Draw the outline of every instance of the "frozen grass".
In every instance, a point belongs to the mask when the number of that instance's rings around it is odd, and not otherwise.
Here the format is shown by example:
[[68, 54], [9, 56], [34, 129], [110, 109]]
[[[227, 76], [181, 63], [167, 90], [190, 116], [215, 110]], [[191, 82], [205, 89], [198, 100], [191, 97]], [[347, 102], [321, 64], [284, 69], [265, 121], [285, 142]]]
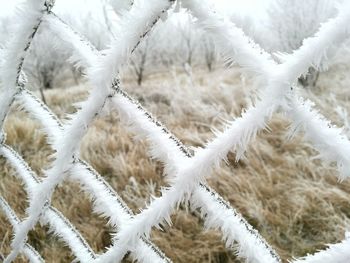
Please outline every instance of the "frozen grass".
[[[304, 142], [301, 133], [287, 141], [289, 122], [283, 114], [276, 114], [269, 126], [271, 130], [262, 132], [249, 148], [245, 159], [235, 164], [235, 157], [232, 153], [210, 179], [208, 183], [241, 212], [277, 250], [284, 260], [314, 252], [327, 244], [343, 240], [345, 231], [350, 227], [350, 182], [338, 182], [336, 176], [337, 172], [334, 166], [314, 158], [316, 154], [308, 143]], [[192, 80], [188, 75], [174, 71], [170, 74], [159, 74], [148, 77], [143, 86], [139, 87], [131, 80], [124, 78], [124, 87], [172, 131], [187, 145], [195, 147], [204, 145], [205, 141], [213, 136], [214, 127], [220, 129], [224, 121], [238, 115], [248, 105], [250, 96], [256, 87], [248, 78], [242, 78], [238, 70], [234, 68], [226, 71], [220, 70], [210, 73], [200, 70], [195, 70]], [[167, 185], [162, 176], [162, 164], [147, 158], [147, 144], [143, 141], [136, 141], [114, 113], [109, 114], [108, 108], [103, 116], [97, 119], [83, 140], [80, 157], [88, 162], [116, 189], [135, 213], [144, 207], [151, 195], [157, 196], [161, 187]], [[197, 211], [188, 211], [184, 206], [172, 218], [174, 226], [152, 231], [152, 240], [175, 262], [239, 262], [232, 253], [226, 251], [219, 232], [202, 230], [202, 223], [196, 215]], [[96, 252], [101, 252], [110, 244], [109, 229], [106, 225], [107, 221], [92, 214], [91, 203], [75, 182], [65, 182], [54, 194], [53, 203], [78, 229]], [[9, 117], [6, 123], [7, 142], [17, 150], [37, 173], [42, 176], [43, 167], [49, 167], [51, 151], [38, 124], [30, 119], [27, 114], [16, 110]], [[347, 67], [334, 67], [322, 76], [314, 89], [301, 91], [306, 96], [316, 100], [321, 113], [339, 125], [344, 125], [344, 119], [336, 105], [350, 111]], [[68, 249], [55, 237], [47, 233], [47, 228], [39, 226], [30, 233], [29, 243], [39, 251], [48, 262], [67, 262], [73, 259]], [[14, 172], [1, 157], [0, 162], [0, 192], [23, 220], [27, 205], [26, 196], [20, 182], [13, 177]], [[75, 111], [73, 104], [87, 97], [88, 87], [83, 86], [46, 91], [48, 106], [64, 120], [65, 113]], [[0, 214], [0, 251], [6, 255], [9, 251], [12, 229], [6, 219]], [[17, 262], [25, 262], [24, 258], [18, 258]]]

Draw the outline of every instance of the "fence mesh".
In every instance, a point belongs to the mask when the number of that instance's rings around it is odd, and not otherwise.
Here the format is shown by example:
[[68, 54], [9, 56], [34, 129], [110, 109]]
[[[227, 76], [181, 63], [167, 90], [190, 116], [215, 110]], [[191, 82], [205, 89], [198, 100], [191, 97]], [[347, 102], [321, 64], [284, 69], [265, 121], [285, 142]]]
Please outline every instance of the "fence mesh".
[[[307, 138], [324, 157], [337, 163], [342, 179], [348, 175], [350, 143], [341, 130], [330, 126], [328, 121], [317, 113], [309, 102], [299, 97], [292, 87], [299, 76], [307, 71], [310, 65], [317, 66], [323, 56], [329, 49], [345, 40], [349, 33], [350, 4], [344, 4], [337, 17], [322, 25], [316, 36], [305, 41], [302, 47], [289, 56], [283, 57], [283, 63], [278, 63], [266, 52], [259, 47], [231, 22], [219, 15], [206, 1], [192, 0], [177, 1], [198, 19], [197, 25], [213, 36], [220, 51], [237, 62], [245, 69], [253, 72], [263, 78], [265, 87], [257, 104], [244, 112], [241, 117], [234, 120], [205, 147], [192, 154], [185, 145], [150, 113], [122, 89], [117, 73], [130, 55], [174, 3], [170, 0], [136, 0], [122, 12], [120, 33], [106, 52], [100, 53], [90, 42], [69, 26], [52, 11], [53, 1], [29, 0], [23, 4], [24, 16], [13, 38], [1, 53], [0, 79], [1, 83], [0, 124], [1, 128], [14, 101], [18, 102], [32, 117], [40, 122], [52, 147], [56, 151], [52, 167], [45, 171], [45, 179], [40, 179], [19, 154], [6, 144], [5, 132], [1, 133], [0, 154], [6, 158], [16, 171], [18, 176], [23, 182], [30, 201], [26, 219], [21, 222], [6, 201], [0, 196], [0, 207], [14, 228], [14, 236], [11, 252], [3, 262], [12, 262], [20, 252], [32, 262], [44, 262], [43, 258], [26, 242], [28, 233], [41, 219], [65, 242], [79, 262], [120, 262], [128, 251], [135, 260], [142, 262], [171, 262], [148, 238], [153, 227], [170, 220], [170, 216], [180, 202], [190, 202], [193, 207], [199, 209], [206, 226], [221, 230], [227, 248], [233, 250], [247, 262], [281, 262], [279, 256], [257, 231], [228, 203], [205, 183], [205, 177], [209, 176], [212, 169], [232, 150], [240, 157], [257, 132], [265, 127], [273, 112], [280, 110], [286, 112], [293, 122], [296, 129], [304, 129]], [[135, 215], [110, 185], [87, 163], [78, 158], [79, 143], [93, 121], [107, 103], [111, 104], [135, 135], [141, 136], [150, 142], [151, 156], [163, 162], [170, 186], [162, 190], [161, 196], [156, 198], [141, 212]], [[73, 114], [68, 124], [63, 124], [47, 106], [26, 89], [27, 84], [23, 64], [33, 39], [43, 23], [59, 38], [66, 49], [72, 51], [72, 60], [83, 67], [93, 88], [88, 98], [77, 113]], [[56, 186], [67, 177], [76, 181], [92, 197], [94, 208], [108, 218], [116, 234], [112, 238], [112, 246], [103, 254], [95, 253], [74, 226], [52, 205], [50, 200]], [[341, 243], [332, 245], [327, 249], [294, 262], [346, 262], [350, 257], [350, 242], [348, 238]]]

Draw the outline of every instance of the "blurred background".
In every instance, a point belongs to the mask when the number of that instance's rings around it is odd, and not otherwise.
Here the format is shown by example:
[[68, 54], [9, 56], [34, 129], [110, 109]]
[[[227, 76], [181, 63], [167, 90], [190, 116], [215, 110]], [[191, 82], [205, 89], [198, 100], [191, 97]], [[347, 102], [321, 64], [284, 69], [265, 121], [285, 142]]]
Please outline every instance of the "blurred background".
[[[243, 1], [237, 0], [231, 1], [222, 0], [213, 1], [215, 5], [249, 36], [266, 50], [272, 53], [281, 52], [290, 52], [300, 46], [305, 38], [313, 35], [318, 29], [321, 23], [334, 16], [337, 12], [337, 5], [342, 1], [310, 0], [304, 3], [296, 0], [287, 1], [281, 0], [251, 0]], [[187, 74], [191, 74], [192, 69], [201, 68], [210, 71], [216, 70], [227, 66], [225, 59], [218, 54], [211, 38], [201, 31], [192, 17], [180, 8], [168, 12], [168, 19], [163, 22], [158, 23], [154, 31], [138, 48], [130, 60], [124, 72], [139, 85], [150, 75], [161, 72], [183, 71]], [[107, 48], [115, 35], [115, 26], [118, 22], [123, 1], [95, 0], [58, 0], [53, 10], [76, 30], [82, 34], [88, 39], [100, 50]], [[73, 80], [76, 84], [81, 80], [82, 72], [77, 69], [67, 60], [71, 54], [66, 54], [59, 48], [60, 44], [49, 31], [42, 27], [40, 33], [34, 42], [28, 59], [25, 68], [33, 88], [50, 89], [64, 85], [66, 80]], [[14, 17], [16, 8], [21, 0], [8, 1], [1, 0], [0, 19], [0, 45], [4, 46], [16, 26]], [[345, 62], [348, 57], [348, 50], [346, 46], [337, 49], [336, 53], [329, 63]], [[310, 83], [300, 82], [304, 85], [314, 84]], [[313, 78], [318, 73], [312, 72]]]
[[[281, 256], [284, 261], [326, 248], [325, 244], [340, 242], [350, 227], [350, 182], [338, 182], [336, 164], [320, 161], [311, 145], [298, 133], [290, 138], [290, 121], [282, 112], [273, 114], [268, 131], [261, 132], [249, 148], [244, 159], [236, 162], [234, 153], [229, 154], [226, 162], [208, 180], [208, 184], [233, 205], [267, 240]], [[256, 76], [249, 75], [231, 60], [218, 52], [212, 39], [200, 30], [195, 19], [175, 4], [150, 34], [135, 51], [121, 72], [122, 87], [150, 111], [190, 148], [202, 147], [224, 127], [227, 120], [232, 120], [253, 103], [260, 88]], [[148, 142], [136, 139], [120, 120], [118, 114], [107, 108], [94, 122], [81, 144], [81, 158], [91, 164], [117, 191], [135, 213], [144, 208], [152, 196], [159, 196], [161, 188], [169, 183], [163, 178], [163, 164], [148, 157]], [[212, 0], [213, 4], [252, 39], [279, 60], [286, 54], [301, 46], [304, 39], [315, 34], [322, 23], [335, 16], [342, 0]], [[28, 87], [43, 100], [65, 124], [68, 115], [77, 111], [78, 103], [86, 98], [91, 87], [85, 77], [83, 69], [71, 63], [71, 52], [63, 48], [58, 39], [44, 24], [32, 43], [24, 68], [28, 79]], [[203, 230], [203, 222], [196, 211], [190, 211], [183, 206], [172, 216], [173, 226], [152, 231], [152, 240], [175, 262], [211, 262], [215, 263], [242, 262], [233, 252], [225, 249], [220, 231]], [[349, 41], [334, 47], [320, 69], [310, 68], [309, 73], [298, 80], [298, 90], [304, 97], [312, 99], [320, 112], [350, 135], [349, 70], [350, 54]], [[53, 11], [102, 51], [108, 48], [116, 33], [115, 29], [123, 15], [122, 8], [127, 1], [89, 0], [57, 0]], [[111, 243], [112, 230], [108, 225], [108, 220], [93, 212], [91, 201], [76, 182], [69, 181], [58, 187], [51, 201], [77, 228], [96, 252], [103, 253]], [[14, 104], [5, 124], [8, 144], [19, 152], [40, 178], [52, 162], [53, 152], [39, 123], [29, 117], [19, 104]], [[55, 235], [49, 233], [49, 228], [38, 224], [29, 236], [29, 242], [50, 262], [69, 262], [74, 259], [69, 250]], [[27, 196], [9, 163], [0, 157], [0, 193], [10, 204], [21, 219], [25, 218], [25, 212], [28, 205]], [[16, 31], [16, 8], [21, 0], [0, 0], [0, 47], [5, 47], [8, 40]], [[0, 212], [0, 259], [10, 251], [10, 243], [13, 231], [5, 217]], [[15, 262], [26, 262], [23, 256]], [[131, 262], [127, 255], [124, 262]]]

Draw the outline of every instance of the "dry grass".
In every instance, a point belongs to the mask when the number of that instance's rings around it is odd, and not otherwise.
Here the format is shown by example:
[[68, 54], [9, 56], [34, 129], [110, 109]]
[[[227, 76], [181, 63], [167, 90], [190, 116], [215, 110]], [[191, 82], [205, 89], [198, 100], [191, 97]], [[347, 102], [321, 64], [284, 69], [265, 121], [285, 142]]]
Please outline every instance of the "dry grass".
[[[348, 181], [339, 184], [336, 177], [337, 173], [333, 165], [313, 158], [316, 154], [300, 135], [286, 141], [286, 133], [289, 123], [283, 114], [275, 114], [269, 125], [271, 131], [261, 133], [248, 150], [245, 160], [235, 163], [235, 154], [230, 154], [227, 162], [207, 182], [243, 214], [277, 250], [285, 260], [324, 248], [324, 244], [341, 241], [350, 225], [350, 185]], [[205, 141], [213, 137], [212, 128], [221, 128], [223, 120], [238, 116], [243, 107], [247, 107], [249, 94], [254, 90], [254, 83], [242, 79], [236, 68], [226, 72], [218, 71], [208, 74], [203, 71], [195, 72], [193, 81], [185, 74], [157, 75], [149, 78], [143, 87], [136, 87], [132, 81], [125, 78], [125, 88], [138, 99], [176, 134], [186, 145], [196, 147], [204, 145]], [[117, 114], [109, 113], [96, 120], [81, 143], [81, 157], [89, 162], [112, 185], [135, 212], [144, 207], [151, 195], [159, 195], [160, 187], [166, 185], [162, 175], [162, 164], [147, 158], [147, 144], [143, 141], [136, 141], [119, 120]], [[163, 231], [152, 231], [153, 241], [175, 262], [240, 262], [234, 255], [225, 249], [221, 241], [221, 235], [216, 231], [202, 229], [202, 221], [193, 214], [183, 209], [172, 216], [173, 227], [165, 227]], [[107, 220], [93, 214], [90, 201], [74, 182], [66, 182], [55, 191], [53, 203], [81, 232], [96, 252], [102, 252], [110, 243], [110, 230], [106, 225]], [[7, 143], [15, 148], [41, 177], [45, 168], [49, 167], [51, 150], [39, 125], [30, 119], [26, 113], [15, 110], [6, 121]], [[315, 99], [323, 114], [341, 125], [342, 121], [335, 111], [334, 103], [349, 109], [347, 82], [345, 70], [337, 68], [321, 76], [318, 86], [312, 91], [304, 91], [306, 95]], [[47, 226], [39, 226], [30, 233], [29, 242], [41, 253], [48, 262], [68, 262], [73, 259], [69, 251], [55, 236], [47, 233]], [[13, 177], [14, 172], [1, 157], [0, 194], [5, 197], [21, 218], [25, 217], [26, 196], [20, 182]], [[64, 90], [47, 91], [47, 103], [63, 120], [66, 113], [75, 111], [72, 104], [86, 97], [88, 89], [82, 86]], [[9, 251], [12, 230], [6, 219], [0, 213], [0, 251], [6, 255]], [[15, 262], [26, 262], [22, 257]]]

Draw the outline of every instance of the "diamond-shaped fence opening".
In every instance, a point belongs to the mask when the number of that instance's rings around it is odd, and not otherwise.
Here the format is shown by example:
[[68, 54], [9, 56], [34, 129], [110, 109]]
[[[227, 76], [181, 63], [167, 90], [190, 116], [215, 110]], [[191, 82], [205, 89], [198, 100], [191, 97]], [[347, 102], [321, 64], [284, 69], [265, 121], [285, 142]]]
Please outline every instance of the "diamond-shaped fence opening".
[[[122, 89], [116, 75], [129, 56], [157, 22], [175, 2], [171, 0], [135, 0], [129, 10], [123, 12], [119, 33], [109, 49], [101, 54], [85, 39], [67, 25], [51, 11], [53, 1], [28, 0], [23, 5], [23, 18], [13, 39], [1, 53], [0, 78], [1, 82], [0, 113], [1, 127], [14, 100], [18, 101], [29, 114], [41, 123], [51, 145], [56, 152], [52, 167], [46, 170], [44, 179], [39, 179], [19, 154], [6, 144], [5, 134], [1, 133], [0, 154], [8, 160], [17, 172], [17, 176], [22, 180], [29, 197], [30, 204], [27, 213], [27, 218], [21, 222], [4, 199], [0, 198], [0, 207], [13, 226], [15, 233], [10, 254], [3, 261], [12, 262], [20, 252], [33, 262], [44, 262], [41, 256], [26, 242], [28, 233], [39, 220], [47, 224], [67, 245], [79, 262], [120, 262], [128, 251], [133, 259], [143, 262], [166, 262], [170, 261], [148, 238], [153, 227], [170, 220], [170, 216], [180, 202], [189, 201], [194, 208], [198, 208], [207, 227], [217, 228], [221, 231], [227, 247], [234, 250], [248, 262], [281, 262], [279, 256], [247, 221], [216, 193], [205, 184], [205, 177], [209, 176], [213, 168], [231, 151], [235, 151], [238, 157], [242, 156], [247, 145], [259, 130], [263, 129], [274, 111], [283, 110], [292, 119], [295, 130], [303, 128], [306, 137], [325, 158], [337, 163], [342, 179], [348, 175], [350, 143], [341, 130], [333, 127], [312, 108], [312, 104], [298, 96], [293, 84], [299, 76], [307, 71], [310, 65], [317, 66], [328, 49], [346, 39], [349, 35], [350, 3], [344, 4], [337, 17], [322, 25], [315, 37], [305, 40], [303, 46], [292, 54], [283, 58], [283, 63], [278, 64], [270, 55], [245, 36], [243, 32], [213, 9], [206, 1], [186, 0], [177, 1], [197, 18], [197, 25], [213, 36], [218, 47], [224, 55], [239, 63], [244, 69], [254, 72], [262, 79], [261, 83], [264, 87], [259, 101], [231, 123], [204, 147], [193, 154], [174, 135]], [[152, 157], [164, 163], [166, 175], [170, 186], [162, 190], [161, 196], [153, 199], [143, 211], [135, 215], [107, 182], [87, 163], [79, 159], [78, 151], [80, 142], [94, 119], [106, 104], [110, 104], [128, 126], [133, 134], [146, 138], [150, 144]], [[71, 116], [71, 121], [63, 125], [51, 110], [26, 89], [25, 73], [22, 68], [26, 54], [38, 29], [44, 22], [73, 54], [72, 59], [84, 67], [93, 89], [79, 111]], [[67, 177], [79, 183], [94, 201], [94, 209], [108, 218], [116, 234], [112, 240], [112, 245], [103, 255], [94, 252], [78, 231], [58, 210], [51, 206], [50, 200], [56, 186]], [[332, 245], [327, 249], [294, 262], [347, 262], [350, 257], [350, 240], [346, 239], [341, 243]]]

